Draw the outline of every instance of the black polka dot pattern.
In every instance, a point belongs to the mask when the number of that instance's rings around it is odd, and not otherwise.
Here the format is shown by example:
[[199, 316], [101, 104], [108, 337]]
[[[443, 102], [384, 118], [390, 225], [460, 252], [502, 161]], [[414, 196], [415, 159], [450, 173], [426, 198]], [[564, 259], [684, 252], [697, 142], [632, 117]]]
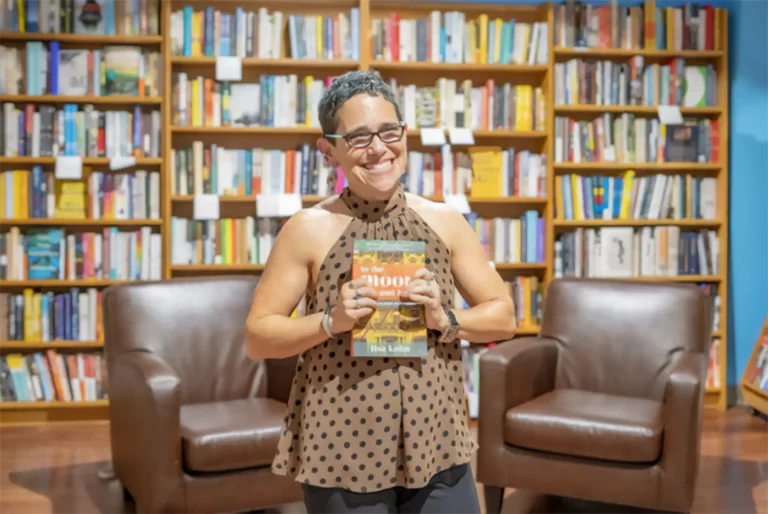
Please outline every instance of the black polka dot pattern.
[[[372, 492], [395, 486], [414, 488], [426, 486], [433, 475], [452, 466], [469, 462], [478, 445], [470, 436], [467, 420], [460, 342], [440, 343], [429, 333], [429, 355], [424, 358], [381, 358], [351, 357], [349, 335], [331, 339], [300, 355], [283, 429], [272, 468], [275, 473], [294, 477], [297, 481], [322, 487], [341, 487], [356, 492]], [[424, 240], [427, 244], [427, 267], [435, 273], [441, 287], [443, 305], [452, 307], [454, 284], [450, 271], [450, 251], [439, 237], [408, 204], [401, 188], [388, 202], [363, 200], [346, 188], [340, 197], [354, 215], [348, 227], [328, 253], [322, 265], [315, 290], [309, 292], [307, 304], [311, 312], [319, 312], [337, 301], [339, 288], [351, 277], [352, 243], [354, 239]]]

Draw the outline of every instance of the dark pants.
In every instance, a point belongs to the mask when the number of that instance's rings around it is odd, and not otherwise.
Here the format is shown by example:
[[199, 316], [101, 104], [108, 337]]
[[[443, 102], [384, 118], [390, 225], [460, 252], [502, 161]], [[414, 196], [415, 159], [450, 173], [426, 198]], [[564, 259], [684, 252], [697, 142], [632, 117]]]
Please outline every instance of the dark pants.
[[465, 464], [442, 471], [435, 475], [427, 486], [419, 489], [409, 489], [402, 487], [396, 487], [372, 493], [357, 493], [338, 488], [326, 488], [304, 485], [305, 504], [308, 514], [365, 513], [395, 513], [446, 514], [450, 513], [463, 514], [481, 513], [475, 483], [470, 466]]

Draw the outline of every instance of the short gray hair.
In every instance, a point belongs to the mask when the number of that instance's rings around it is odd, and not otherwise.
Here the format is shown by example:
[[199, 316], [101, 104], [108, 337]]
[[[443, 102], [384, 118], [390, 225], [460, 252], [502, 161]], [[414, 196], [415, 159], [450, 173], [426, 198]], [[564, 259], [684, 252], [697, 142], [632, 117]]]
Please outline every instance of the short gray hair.
[[359, 94], [367, 94], [371, 96], [381, 96], [394, 106], [398, 121], [403, 121], [396, 97], [392, 89], [382, 78], [378, 72], [371, 70], [366, 71], [354, 71], [348, 72], [334, 79], [330, 86], [324, 93], [319, 103], [318, 110], [319, 121], [324, 134], [334, 134], [337, 128], [337, 113], [346, 101]]

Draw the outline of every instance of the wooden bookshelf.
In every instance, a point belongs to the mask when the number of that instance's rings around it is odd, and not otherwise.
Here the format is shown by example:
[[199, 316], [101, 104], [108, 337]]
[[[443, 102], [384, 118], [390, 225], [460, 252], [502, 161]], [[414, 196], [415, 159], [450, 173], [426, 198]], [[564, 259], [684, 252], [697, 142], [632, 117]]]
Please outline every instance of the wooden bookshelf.
[[[726, 16], [718, 17], [717, 44], [714, 50], [659, 50], [654, 47], [622, 48], [572, 48], [556, 40], [558, 4], [518, 5], [491, 3], [467, 4], [397, 0], [305, 0], [223, 1], [210, 5], [221, 12], [254, 11], [260, 7], [283, 12], [280, 54], [270, 57], [256, 55], [240, 58], [242, 83], [258, 82], [262, 75], [292, 75], [322, 79], [352, 70], [374, 69], [399, 85], [433, 86], [440, 77], [471, 81], [477, 87], [492, 79], [498, 84], [527, 85], [541, 88], [544, 107], [544, 127], [536, 130], [473, 130], [475, 144], [525, 150], [546, 156], [544, 194], [532, 197], [467, 198], [472, 210], [482, 217], [516, 217], [526, 210], [535, 210], [544, 221], [544, 260], [539, 263], [495, 263], [496, 270], [506, 281], [521, 277], [536, 277], [545, 286], [556, 277], [555, 247], [558, 236], [569, 231], [607, 226], [644, 228], [673, 225], [694, 231], [708, 229], [716, 231], [719, 248], [719, 272], [714, 275], [642, 276], [638, 280], [717, 284], [720, 299], [718, 317], [720, 387], [707, 391], [707, 404], [726, 407], [728, 223], [728, 61]], [[619, 116], [626, 113], [636, 119], [654, 120], [659, 109], [654, 105], [564, 105], [557, 102], [556, 64], [578, 58], [626, 62], [641, 55], [646, 65], [663, 65], [673, 58], [714, 66], [717, 72], [717, 102], [713, 106], [680, 108], [683, 117], [717, 121], [720, 127], [719, 162], [573, 162], [556, 160], [555, 120], [559, 117], [587, 120], [606, 115]], [[216, 79], [217, 57], [210, 55], [179, 55], [171, 30], [175, 13], [189, 5], [199, 12], [204, 7], [184, 0], [160, 0], [160, 35], [128, 36], [90, 36], [74, 34], [40, 34], [0, 32], [4, 44], [21, 46], [30, 41], [60, 41], [61, 47], [97, 49], [107, 45], [135, 45], [160, 51], [163, 95], [139, 98], [82, 96], [75, 98], [0, 94], [0, 102], [94, 105], [94, 109], [129, 109], [138, 104], [142, 110], [161, 110], [161, 156], [137, 158], [135, 165], [118, 173], [138, 169], [160, 171], [160, 219], [111, 222], [107, 220], [0, 220], [3, 226], [16, 225], [23, 231], [32, 226], [56, 224], [81, 231], [91, 227], [140, 224], [162, 234], [161, 279], [225, 273], [261, 273], [264, 263], [206, 264], [177, 263], [172, 260], [174, 218], [192, 219], [195, 196], [191, 191], [180, 192], [175, 175], [174, 151], [192, 147], [198, 140], [206, 150], [212, 144], [231, 149], [265, 148], [285, 151], [306, 143], [313, 150], [320, 129], [311, 125], [238, 127], [183, 124], [174, 119], [174, 73], [186, 73], [189, 78]], [[483, 16], [521, 22], [546, 24], [548, 37], [545, 62], [526, 64], [492, 64], [401, 61], [374, 56], [373, 21], [396, 11], [402, 20], [428, 17], [431, 12], [465, 12], [466, 21]], [[678, 174], [717, 179], [716, 215], [712, 220], [684, 216], [679, 219], [569, 220], [558, 217], [556, 178], [568, 175], [595, 175], [619, 177], [630, 168], [637, 177]], [[337, 58], [301, 59], [291, 58], [288, 14], [349, 16], [352, 8], [359, 13], [359, 48], [357, 58], [342, 55]], [[54, 401], [11, 406], [0, 402], [0, 422], [27, 420], [86, 419], [106, 415], [106, 401], [65, 407]], [[0, 280], [3, 291], [21, 292], [25, 287], [60, 292], [73, 287], [106, 287], [121, 281], [107, 280], [54, 280], [50, 281]], [[252, 191], [219, 196], [220, 218], [256, 217], [257, 196]], [[27, 345], [23, 342], [1, 341], [0, 353], [37, 351], [48, 344], [63, 352], [98, 349], [101, 343], [59, 341]], [[50, 172], [57, 160], [51, 157], [0, 156], [0, 172], [39, 166]], [[425, 152], [439, 149], [421, 144], [419, 127], [408, 127], [408, 149]], [[109, 157], [85, 157], [82, 165], [95, 169], [110, 165]], [[325, 193], [301, 196], [301, 204], [307, 207], [328, 197]], [[537, 334], [537, 327], [525, 326], [517, 332], [521, 336]], [[452, 151], [464, 151], [468, 148], [453, 144]], [[440, 196], [429, 197], [440, 202]]]
[[[650, 22], [644, 18], [643, 9], [663, 9], [672, 4], [647, 0], [626, 7], [636, 11], [627, 15], [654, 31], [631, 41], [613, 39], [618, 32], [606, 19], [593, 36], [567, 22], [570, 15], [563, 7], [555, 5], [553, 61], [549, 72], [556, 82], [553, 100], [554, 117], [572, 120], [566, 128], [601, 118], [606, 120], [602, 127], [593, 123], [589, 128], [603, 127], [613, 135], [612, 142], [617, 155], [607, 153], [607, 143], [596, 135], [590, 149], [598, 157], [586, 158], [583, 152], [579, 163], [570, 155], [558, 155], [554, 146], [568, 149], [573, 140], [563, 141], [564, 135], [556, 126], [549, 134], [556, 176], [551, 197], [556, 213], [553, 221], [555, 237], [578, 230], [592, 230], [607, 227], [631, 227], [635, 232], [659, 234], [671, 227], [682, 232], [715, 231], [718, 266], [715, 273], [693, 274], [667, 267], [668, 274], [632, 277], [637, 280], [682, 282], [717, 288], [717, 325], [713, 332], [713, 341], [720, 340], [716, 350], [715, 385], [708, 383], [704, 403], [724, 409], [728, 406], [726, 373], [728, 350], [728, 214], [729, 190], [728, 115], [728, 26], [726, 9], [713, 11], [713, 22], [705, 36], [707, 50], [695, 49], [689, 44], [679, 47], [669, 26], [660, 25], [655, 11]], [[717, 159], [687, 159], [683, 162], [667, 162], [666, 154], [659, 150], [660, 157], [653, 160], [639, 141], [641, 128], [654, 127], [652, 120], [662, 120], [659, 106], [677, 102], [682, 120], [704, 120], [707, 128], [717, 123], [719, 139]], [[672, 191], [684, 191], [686, 200], [675, 211], [674, 219], [653, 215], [647, 206], [630, 203], [628, 208], [610, 211], [589, 213], [589, 206], [575, 205], [585, 197], [597, 201], [583, 177], [597, 177], [597, 192], [609, 199], [610, 192], [599, 186], [608, 185], [616, 186], [629, 169], [632, 173], [632, 194], [641, 182], [645, 187], [660, 176], [659, 184], [673, 186]], [[683, 94], [676, 102], [662, 96], [671, 92], [663, 84], [666, 76], [664, 67], [678, 61], [685, 65], [709, 67], [715, 72], [716, 95], [704, 94], [705, 105], [685, 106]], [[715, 205], [714, 212], [694, 217], [694, 183], [701, 184], [705, 178], [715, 191], [707, 191]], [[625, 132], [637, 144], [636, 148], [621, 148], [612, 121], [626, 116], [635, 123]], [[623, 63], [627, 88], [624, 98], [606, 97], [618, 75], [614, 74]], [[565, 202], [579, 178], [578, 191], [567, 206]], [[595, 88], [593, 78], [600, 73], [602, 81], [601, 88]], [[593, 87], [585, 91], [580, 90], [588, 81]], [[637, 89], [630, 87], [634, 76], [637, 81]], [[686, 77], [679, 76], [680, 88]], [[660, 251], [651, 240], [655, 253]], [[584, 73], [575, 81], [574, 74]]]
[[[51, 123], [55, 128], [53, 145], [42, 133], [14, 142], [6, 138], [0, 146], [0, 172], [3, 182], [0, 203], [0, 231], [4, 236], [4, 276], [1, 280], [3, 326], [0, 332], [0, 354], [6, 363], [12, 361], [33, 378], [26, 383], [34, 399], [37, 391], [46, 399], [0, 401], [0, 424], [108, 419], [108, 400], [98, 393], [104, 382], [100, 294], [105, 288], [125, 281], [109, 278], [109, 268], [102, 279], [88, 273], [89, 264], [66, 269], [62, 279], [29, 279], [27, 251], [14, 250], [28, 231], [50, 228], [63, 229], [65, 249], [70, 250], [67, 235], [93, 253], [93, 240], [79, 234], [103, 234], [112, 227], [120, 233], [146, 230], [162, 239], [163, 215], [135, 215], [135, 197], [119, 205], [115, 196], [107, 197], [100, 185], [114, 182], [115, 195], [131, 192], [124, 188], [142, 185], [132, 180], [140, 173], [145, 174], [148, 189], [153, 173], [159, 180], [164, 172], [164, 153], [159, 143], [146, 145], [152, 110], [159, 114], [165, 101], [151, 79], [154, 73], [145, 58], [144, 76], [136, 80], [142, 88], [136, 96], [123, 88], [107, 89], [107, 47], [139, 50], [130, 55], [152, 52], [163, 62], [163, 36], [152, 31], [152, 15], [144, 17], [144, 30], [136, 33], [116, 19], [113, 35], [74, 34], [78, 22], [73, 14], [71, 27], [56, 26], [52, 31], [43, 26], [50, 19], [38, 14], [39, 27], [20, 32], [7, 12], [0, 30], [0, 40], [6, 48], [18, 51], [20, 86], [15, 88], [8, 70], [12, 69], [11, 61], [4, 62], [7, 90], [0, 90], [0, 104], [11, 104], [27, 117], [29, 105], [37, 114], [41, 132], [45, 124], [43, 107], [53, 107], [52, 119], [63, 122], [63, 110], [72, 105], [79, 113], [70, 117], [71, 125]], [[88, 83], [87, 94], [69, 89], [74, 83], [51, 78], [54, 41], [59, 52], [88, 51], [88, 65], [104, 65], [102, 77], [92, 71], [82, 75]], [[59, 155], [81, 156], [83, 188], [72, 194], [83, 196], [77, 201], [60, 202], [57, 186], [66, 179], [55, 177]], [[17, 311], [25, 340], [9, 340], [10, 295], [20, 295], [24, 310]], [[77, 324], [58, 319], [58, 331], [49, 331], [50, 340], [43, 340], [43, 329], [50, 323], [59, 307], [79, 320]], [[30, 64], [45, 74], [46, 80], [27, 81]], [[88, 303], [88, 315], [76, 313], [75, 297]], [[86, 112], [111, 113], [111, 123], [105, 115], [87, 120]], [[44, 325], [36, 307], [51, 313]], [[38, 320], [36, 332], [27, 332], [30, 319]], [[157, 179], [157, 202], [165, 196]], [[13, 193], [13, 206], [5, 202], [7, 193]], [[139, 125], [132, 117], [146, 114]], [[85, 217], [75, 210], [85, 205]], [[157, 133], [162, 137], [162, 125], [156, 124]], [[65, 18], [56, 16], [57, 23], [65, 24]], [[87, 391], [97, 391], [93, 400]], [[26, 126], [33, 126], [33, 121], [25, 119]], [[148, 198], [144, 207], [150, 213]], [[143, 133], [133, 134], [141, 126]], [[64, 398], [62, 386], [69, 392]], [[42, 43], [42, 52], [35, 44]]]
[[754, 414], [760, 413], [764, 416], [768, 417], [768, 390], [760, 386], [761, 377], [765, 377], [768, 372], [768, 364], [765, 363], [768, 356], [768, 316], [766, 316], [764, 323], [755, 343], [740, 381], [739, 387], [744, 403], [749, 406]]

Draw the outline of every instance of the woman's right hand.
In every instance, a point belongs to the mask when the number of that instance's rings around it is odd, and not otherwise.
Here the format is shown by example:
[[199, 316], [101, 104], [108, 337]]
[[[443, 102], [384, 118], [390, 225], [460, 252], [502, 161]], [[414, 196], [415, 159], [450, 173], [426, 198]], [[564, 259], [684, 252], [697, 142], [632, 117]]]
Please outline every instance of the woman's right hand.
[[378, 295], [365, 278], [359, 278], [348, 282], [343, 285], [340, 291], [339, 300], [335, 306], [330, 310], [330, 326], [332, 334], [338, 334], [350, 331], [360, 319], [370, 315], [377, 309], [377, 303]]

